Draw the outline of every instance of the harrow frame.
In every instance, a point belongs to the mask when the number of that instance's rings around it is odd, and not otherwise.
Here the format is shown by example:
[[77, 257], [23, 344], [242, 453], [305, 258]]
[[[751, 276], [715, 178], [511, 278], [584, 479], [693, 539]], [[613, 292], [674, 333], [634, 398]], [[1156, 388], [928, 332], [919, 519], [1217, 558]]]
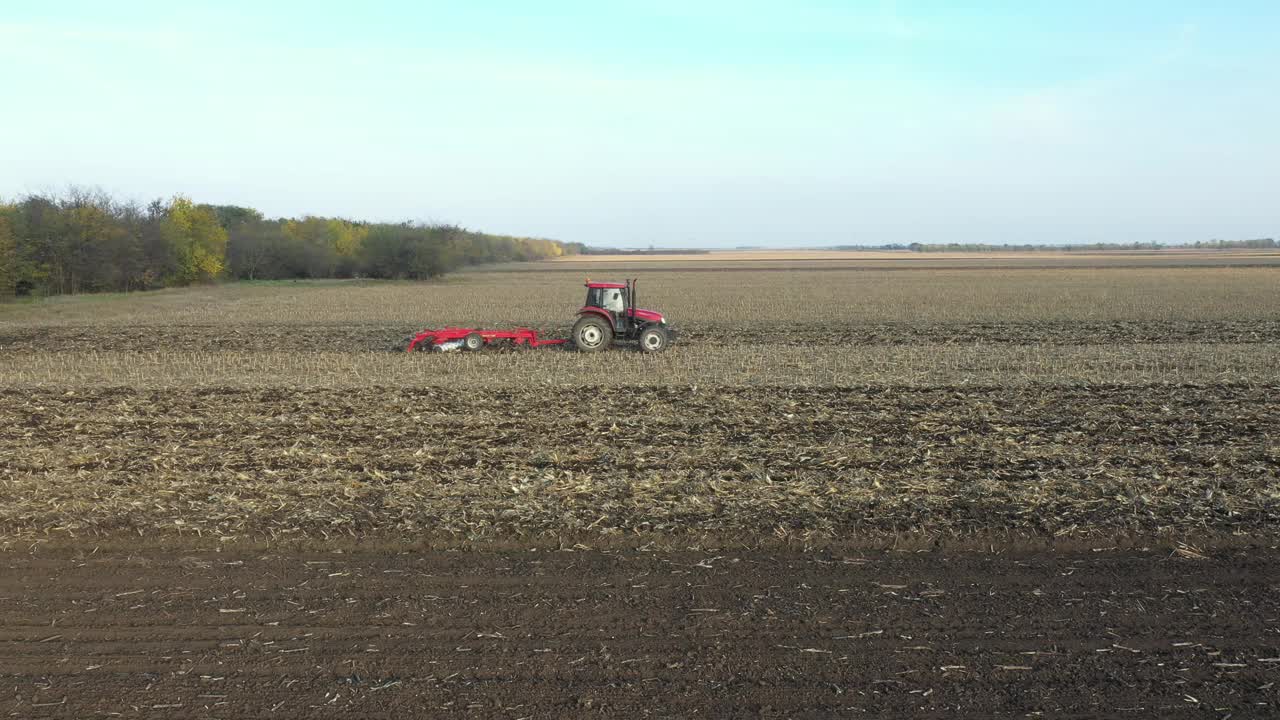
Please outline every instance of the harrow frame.
[[549, 339], [541, 338], [536, 330], [525, 328], [517, 328], [510, 330], [498, 330], [450, 327], [438, 329], [427, 329], [416, 334], [409, 342], [406, 352], [412, 353], [425, 343], [429, 348], [443, 343], [462, 340], [473, 334], [481, 336], [485, 345], [494, 340], [510, 340], [514, 346], [527, 346], [533, 348], [565, 344], [567, 339]]

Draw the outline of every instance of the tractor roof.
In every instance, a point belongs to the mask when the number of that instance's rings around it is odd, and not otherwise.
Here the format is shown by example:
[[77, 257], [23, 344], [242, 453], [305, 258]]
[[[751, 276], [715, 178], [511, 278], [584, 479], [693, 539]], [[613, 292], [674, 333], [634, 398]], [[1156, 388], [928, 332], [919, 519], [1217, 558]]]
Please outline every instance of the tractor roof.
[[586, 287], [591, 288], [619, 289], [623, 289], [627, 286], [623, 283], [609, 282], [593, 282], [588, 279], [586, 282]]

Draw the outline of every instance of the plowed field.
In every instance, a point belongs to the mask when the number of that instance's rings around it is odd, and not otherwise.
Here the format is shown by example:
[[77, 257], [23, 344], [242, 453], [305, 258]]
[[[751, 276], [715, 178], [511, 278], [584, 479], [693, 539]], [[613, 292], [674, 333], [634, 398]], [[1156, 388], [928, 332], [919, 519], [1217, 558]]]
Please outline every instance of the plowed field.
[[[861, 323], [852, 324], [814, 323], [801, 319], [791, 322], [753, 323], [750, 327], [706, 320], [683, 324], [680, 328], [680, 344], [690, 348], [764, 345], [803, 347], [858, 346], [916, 346], [960, 344], [1090, 346], [1125, 344], [1169, 344], [1202, 343], [1241, 344], [1280, 343], [1280, 320], [1099, 322]], [[70, 326], [0, 329], [0, 350], [17, 353], [142, 352], [165, 350], [193, 353], [258, 352], [349, 353], [386, 351], [395, 348], [408, 326], [382, 325], [130, 325], [124, 326]], [[566, 337], [570, 328], [566, 325], [550, 325], [536, 328], [551, 337]]]
[[9, 717], [318, 718], [479, 717], [483, 718], [888, 717], [1272, 717], [1280, 710], [1280, 566], [1274, 553], [1254, 551], [1191, 559], [1144, 551], [1028, 554], [517, 552], [397, 554], [152, 553], [102, 554], [10, 554], [0, 564], [0, 685], [0, 711]]
[[[1237, 267], [1204, 267], [1224, 255], [1010, 259], [1001, 270], [972, 257], [834, 265], [638, 261], [521, 266], [418, 284], [351, 282], [248, 284], [0, 306], [0, 714], [10, 717], [506, 717], [1271, 717], [1280, 709], [1280, 267], [1241, 256]], [[561, 336], [573, 318], [585, 265], [593, 277], [641, 271], [641, 305], [662, 310], [684, 332], [658, 357], [624, 349], [589, 356], [557, 349], [409, 355], [387, 349], [421, 327], [525, 325]]]

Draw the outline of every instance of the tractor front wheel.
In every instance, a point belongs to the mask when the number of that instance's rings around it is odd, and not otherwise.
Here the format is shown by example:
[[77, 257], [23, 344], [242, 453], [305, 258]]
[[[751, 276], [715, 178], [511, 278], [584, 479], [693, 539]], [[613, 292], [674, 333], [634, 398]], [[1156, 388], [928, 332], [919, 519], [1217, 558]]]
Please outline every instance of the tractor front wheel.
[[661, 352], [666, 349], [669, 343], [669, 336], [665, 329], [660, 325], [650, 325], [643, 330], [639, 337], [639, 346], [642, 351], [646, 353], [656, 353]]
[[572, 331], [572, 341], [577, 350], [583, 352], [597, 352], [611, 345], [613, 333], [611, 328], [603, 319], [591, 315], [587, 315], [580, 318], [575, 324]]

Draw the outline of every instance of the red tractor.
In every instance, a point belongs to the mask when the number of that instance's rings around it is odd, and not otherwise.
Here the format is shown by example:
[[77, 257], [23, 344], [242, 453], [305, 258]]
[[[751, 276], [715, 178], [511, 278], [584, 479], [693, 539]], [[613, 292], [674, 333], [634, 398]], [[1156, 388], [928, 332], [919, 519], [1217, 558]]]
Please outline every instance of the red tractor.
[[570, 340], [541, 338], [536, 330], [521, 328], [509, 330], [490, 330], [456, 327], [424, 330], [406, 339], [408, 344], [402, 346], [409, 352], [431, 350], [441, 352], [460, 350], [479, 351], [492, 341], [506, 341], [515, 346], [536, 348], [570, 343], [581, 352], [597, 352], [619, 341], [636, 341], [640, 349], [647, 353], [662, 352], [675, 338], [675, 333], [660, 313], [635, 307], [637, 281], [633, 279], [624, 283], [587, 281], [588, 292], [584, 306], [580, 309]]
[[570, 340], [576, 349], [583, 352], [595, 352], [608, 347], [616, 341], [637, 341], [640, 349], [648, 354], [664, 351], [673, 339], [673, 334], [661, 313], [636, 307], [637, 281], [633, 279], [623, 282], [593, 282], [587, 279], [587, 296], [584, 305], [578, 312], [578, 319], [573, 327]]

